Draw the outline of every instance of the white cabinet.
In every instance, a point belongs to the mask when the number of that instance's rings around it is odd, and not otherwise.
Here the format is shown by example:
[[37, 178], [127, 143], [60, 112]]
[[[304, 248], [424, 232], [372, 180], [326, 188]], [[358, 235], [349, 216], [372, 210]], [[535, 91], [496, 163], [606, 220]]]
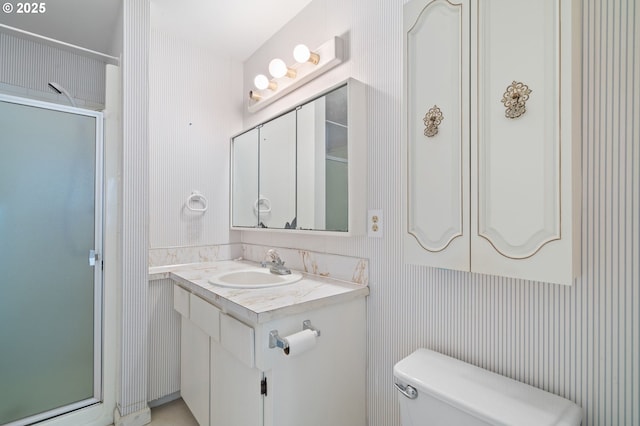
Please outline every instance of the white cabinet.
[[405, 260], [409, 263], [570, 285], [579, 268], [580, 234], [580, 35], [580, 2], [576, 0], [456, 0], [413, 0], [404, 7], [403, 189], [403, 235]]
[[263, 397], [260, 386], [264, 374], [258, 369], [246, 364], [227, 350], [219, 343], [212, 341], [211, 346], [211, 403], [211, 426], [247, 426], [263, 424]]
[[[365, 392], [366, 338], [364, 297], [276, 319], [263, 323], [246, 323], [224, 312], [217, 307], [192, 294], [188, 294], [189, 307], [184, 304], [186, 290], [175, 285], [174, 308], [182, 314], [181, 363], [181, 395], [201, 426], [325, 426], [329, 424], [337, 426], [366, 426]], [[269, 348], [269, 333], [275, 329], [282, 338], [301, 330], [306, 319], [322, 333], [313, 347], [295, 356], [288, 356], [280, 348]]]
[[211, 426], [230, 426], [263, 425], [263, 397], [260, 386], [263, 376], [262, 372], [255, 367], [254, 328], [247, 325], [228, 315], [220, 314], [221, 343], [211, 341]]
[[200, 425], [209, 425], [210, 409], [210, 340], [218, 340], [218, 337], [211, 338], [211, 331], [215, 336], [220, 334], [216, 330], [218, 309], [183, 289], [174, 285], [174, 309], [181, 314], [181, 396]]
[[200, 425], [209, 425], [209, 406], [209, 370], [210, 354], [209, 349], [210, 339], [202, 330], [186, 318], [182, 316], [181, 321], [181, 363], [180, 367], [181, 375], [180, 381], [181, 389], [181, 396]]

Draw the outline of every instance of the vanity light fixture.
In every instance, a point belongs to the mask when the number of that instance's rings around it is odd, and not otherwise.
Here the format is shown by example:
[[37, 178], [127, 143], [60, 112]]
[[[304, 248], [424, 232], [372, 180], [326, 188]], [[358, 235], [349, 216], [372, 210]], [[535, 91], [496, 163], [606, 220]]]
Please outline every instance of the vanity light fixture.
[[248, 112], [255, 112], [310, 81], [337, 65], [343, 61], [343, 41], [338, 37], [334, 37], [312, 51], [306, 45], [298, 44], [294, 49], [294, 58], [297, 62], [289, 66], [281, 59], [277, 58], [272, 60], [269, 64], [269, 72], [274, 78], [270, 80], [264, 75], [259, 75], [254, 78], [255, 89], [249, 92]]
[[254, 79], [254, 84], [257, 89], [262, 90], [268, 89], [274, 92], [277, 88], [277, 83], [270, 81], [269, 80], [264, 74], [258, 74]]
[[299, 44], [294, 48], [293, 53], [294, 59], [299, 63], [311, 62], [312, 64], [317, 65], [320, 60], [320, 56], [316, 53], [311, 51], [305, 44]]

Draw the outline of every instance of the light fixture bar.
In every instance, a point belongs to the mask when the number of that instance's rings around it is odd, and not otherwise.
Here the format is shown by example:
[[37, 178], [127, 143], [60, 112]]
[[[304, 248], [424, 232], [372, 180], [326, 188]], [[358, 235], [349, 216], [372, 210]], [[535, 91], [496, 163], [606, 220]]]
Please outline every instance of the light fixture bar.
[[271, 81], [277, 84], [277, 90], [253, 90], [253, 96], [249, 100], [248, 111], [253, 113], [265, 107], [280, 98], [305, 84], [334, 67], [343, 61], [343, 41], [338, 37], [334, 37], [312, 51], [319, 56], [319, 60], [317, 64], [311, 62], [299, 63], [289, 66], [289, 68], [296, 71], [296, 78], [283, 77], [274, 79]]

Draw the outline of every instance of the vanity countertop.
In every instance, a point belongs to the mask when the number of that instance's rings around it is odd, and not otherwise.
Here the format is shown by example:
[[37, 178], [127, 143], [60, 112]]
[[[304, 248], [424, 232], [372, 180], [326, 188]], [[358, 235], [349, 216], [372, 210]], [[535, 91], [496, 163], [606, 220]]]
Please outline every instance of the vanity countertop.
[[302, 279], [292, 284], [265, 288], [231, 288], [215, 285], [208, 282], [209, 278], [219, 273], [250, 268], [261, 268], [257, 263], [246, 261], [219, 261], [212, 262], [152, 268], [150, 274], [159, 278], [167, 275], [183, 288], [215, 305], [224, 311], [242, 320], [255, 324], [265, 323], [272, 320], [369, 295], [369, 287], [348, 282], [306, 273], [302, 273]]

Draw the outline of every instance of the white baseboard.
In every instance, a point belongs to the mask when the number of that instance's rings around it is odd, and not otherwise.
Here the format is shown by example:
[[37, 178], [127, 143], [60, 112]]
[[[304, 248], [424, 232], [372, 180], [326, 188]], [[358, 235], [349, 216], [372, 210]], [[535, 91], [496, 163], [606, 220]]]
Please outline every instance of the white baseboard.
[[121, 416], [118, 407], [114, 411], [114, 426], [142, 426], [147, 424], [151, 422], [151, 415], [150, 408], [146, 407], [145, 409], [129, 414], [125, 416]]

